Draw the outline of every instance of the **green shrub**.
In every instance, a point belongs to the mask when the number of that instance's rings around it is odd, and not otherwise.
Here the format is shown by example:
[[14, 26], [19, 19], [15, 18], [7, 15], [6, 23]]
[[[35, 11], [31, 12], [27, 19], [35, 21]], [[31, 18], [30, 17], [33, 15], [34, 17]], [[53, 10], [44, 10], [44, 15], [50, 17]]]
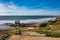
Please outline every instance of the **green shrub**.
[[50, 31], [46, 31], [36, 30], [35, 32], [42, 34], [44, 34], [49, 37], [60, 37], [60, 33], [58, 33]]
[[15, 27], [11, 27], [13, 28], [7, 33], [10, 35], [16, 34], [16, 28]]
[[25, 29], [24, 27], [20, 27], [19, 29], [22, 33], [23, 31], [24, 33]]
[[60, 33], [53, 32], [49, 32], [45, 34], [47, 35], [45, 36], [54, 37], [60, 37]]
[[10, 35], [16, 34], [16, 31], [13, 31], [13, 30], [7, 33]]
[[49, 32], [46, 31], [38, 30], [34, 31], [41, 34], [45, 34]]
[[19, 34], [23, 34], [21, 33], [25, 31], [25, 28], [23, 27], [15, 28], [17, 27], [12, 27], [12, 29], [7, 33], [10, 35]]

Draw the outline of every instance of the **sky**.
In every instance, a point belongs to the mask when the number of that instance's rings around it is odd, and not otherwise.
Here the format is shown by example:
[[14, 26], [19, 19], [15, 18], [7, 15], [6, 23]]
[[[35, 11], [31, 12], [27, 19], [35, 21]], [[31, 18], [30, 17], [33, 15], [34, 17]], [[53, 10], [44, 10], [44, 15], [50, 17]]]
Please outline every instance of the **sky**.
[[51, 15], [55, 16], [60, 15], [60, 0], [0, 0], [0, 16], [3, 15]]

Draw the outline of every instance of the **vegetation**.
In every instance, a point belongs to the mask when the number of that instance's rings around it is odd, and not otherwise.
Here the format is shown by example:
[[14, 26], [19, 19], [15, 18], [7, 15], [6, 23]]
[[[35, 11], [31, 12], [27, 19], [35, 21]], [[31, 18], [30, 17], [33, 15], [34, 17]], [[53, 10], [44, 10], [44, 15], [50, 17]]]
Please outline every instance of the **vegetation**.
[[60, 33], [52, 32], [48, 32], [47, 31], [46, 36], [55, 37], [60, 37]]
[[10, 35], [16, 34], [16, 28], [15, 27], [11, 27], [13, 28], [7, 33]]
[[9, 35], [20, 34], [25, 31], [24, 27], [16, 28], [17, 27], [12, 27], [12, 28], [8, 33]]
[[41, 27], [40, 26], [39, 30], [34, 30], [37, 32], [41, 34], [45, 34], [46, 36], [53, 37], [60, 37], [60, 20], [56, 20], [52, 21], [49, 21], [47, 26]]
[[26, 31], [24, 27], [21, 27], [18, 29], [22, 32]]

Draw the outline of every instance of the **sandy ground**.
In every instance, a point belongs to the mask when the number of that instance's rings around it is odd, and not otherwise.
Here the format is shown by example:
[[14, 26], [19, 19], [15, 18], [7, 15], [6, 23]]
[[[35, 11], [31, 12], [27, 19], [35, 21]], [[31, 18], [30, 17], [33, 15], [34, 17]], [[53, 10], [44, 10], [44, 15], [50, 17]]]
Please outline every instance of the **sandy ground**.
[[[23, 35], [24, 36], [20, 35], [13, 35], [8, 39], [11, 40], [60, 40], [60, 38], [55, 38], [43, 36], [31, 36], [32, 35], [37, 35], [37, 33], [33, 32], [26, 32], [26, 35], [25, 36]], [[28, 33], [30, 36], [26, 36]], [[39, 35], [39, 34], [38, 33], [38, 35]]]
[[9, 39], [10, 40], [60, 40], [60, 38], [56, 38], [46, 37], [37, 37], [25, 36], [16, 35], [12, 35]]

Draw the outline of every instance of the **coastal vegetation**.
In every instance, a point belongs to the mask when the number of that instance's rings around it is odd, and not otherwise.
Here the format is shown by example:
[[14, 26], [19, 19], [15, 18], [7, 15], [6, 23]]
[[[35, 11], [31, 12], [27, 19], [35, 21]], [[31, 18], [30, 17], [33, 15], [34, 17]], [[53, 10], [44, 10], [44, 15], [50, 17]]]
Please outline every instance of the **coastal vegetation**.
[[[44, 34], [49, 37], [60, 37], [60, 19], [58, 18], [54, 19], [56, 20], [51, 20], [45, 23], [41, 23], [33, 24], [22, 24], [18, 25], [21, 26], [17, 29], [20, 31], [17, 32], [21, 32], [21, 33], [26, 31], [30, 31], [33, 29], [26, 30], [26, 26], [28, 28], [32, 28], [33, 27], [34, 28], [33, 31], [38, 32], [36, 33]], [[14, 26], [14, 31], [9, 33], [15, 34], [14, 33], [16, 34], [16, 28]]]
[[58, 18], [54, 20], [48, 21], [46, 26], [42, 27], [39, 28], [39, 30], [35, 30], [35, 32], [42, 34], [45, 34], [46, 36], [53, 37], [60, 37], [60, 18], [59, 20]]

